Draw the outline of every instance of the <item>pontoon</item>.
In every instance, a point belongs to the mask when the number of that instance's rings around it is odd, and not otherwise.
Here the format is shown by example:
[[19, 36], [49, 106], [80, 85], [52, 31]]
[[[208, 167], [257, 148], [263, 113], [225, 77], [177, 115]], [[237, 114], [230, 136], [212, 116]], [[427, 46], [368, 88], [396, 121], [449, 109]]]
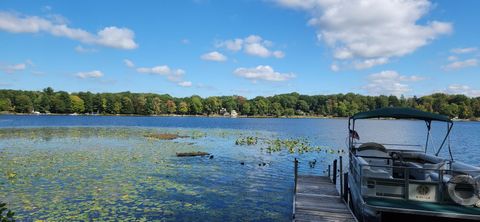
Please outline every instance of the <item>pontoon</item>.
[[[349, 154], [349, 165], [348, 186], [352, 209], [360, 221], [381, 221], [390, 214], [401, 215], [420, 216], [436, 220], [465, 220], [480, 221], [480, 168], [462, 163], [454, 160], [450, 146], [449, 137], [454, 123], [447, 117], [442, 115], [430, 113], [408, 108], [384, 108], [371, 111], [357, 113], [349, 118], [349, 134], [348, 138]], [[419, 145], [417, 149], [412, 149], [412, 145], [404, 144], [389, 144], [374, 142], [360, 142], [360, 133], [355, 130], [356, 121], [362, 119], [412, 119], [426, 122], [427, 133], [425, 145]], [[433, 121], [441, 122], [446, 124], [446, 134], [438, 148], [434, 152], [428, 151], [431, 146], [431, 130]], [[443, 158], [439, 156], [443, 148], [448, 148], [448, 158]]]

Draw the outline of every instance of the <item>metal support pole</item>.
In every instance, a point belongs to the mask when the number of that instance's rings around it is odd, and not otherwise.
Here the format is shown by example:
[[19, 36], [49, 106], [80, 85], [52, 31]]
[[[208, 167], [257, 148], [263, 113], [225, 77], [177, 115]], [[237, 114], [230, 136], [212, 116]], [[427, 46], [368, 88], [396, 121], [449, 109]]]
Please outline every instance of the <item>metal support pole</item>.
[[328, 178], [332, 179], [331, 178], [331, 165], [328, 165]]
[[340, 196], [343, 196], [343, 169], [342, 156], [339, 156], [339, 171], [340, 179], [339, 177], [340, 181]]
[[349, 193], [348, 190], [348, 172], [347, 172], [343, 174], [343, 198], [345, 202], [346, 203], [348, 204], [349, 203], [348, 194]]
[[336, 184], [337, 170], [337, 162], [336, 158], [333, 162], [333, 175], [332, 180], [333, 184]]

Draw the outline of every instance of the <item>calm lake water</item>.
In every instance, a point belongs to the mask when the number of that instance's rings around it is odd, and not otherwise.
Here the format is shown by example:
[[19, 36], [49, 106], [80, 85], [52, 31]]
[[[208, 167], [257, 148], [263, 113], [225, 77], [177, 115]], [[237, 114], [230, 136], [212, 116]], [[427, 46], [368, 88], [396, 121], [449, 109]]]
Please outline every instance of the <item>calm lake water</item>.
[[[102, 116], [20, 116], [2, 115], [0, 121], [0, 200], [8, 203], [21, 221], [48, 220], [98, 220], [179, 221], [205, 220], [214, 221], [237, 220], [260, 221], [290, 221], [292, 205], [293, 181], [293, 160], [296, 156], [300, 160], [300, 173], [323, 174], [328, 164], [339, 155], [337, 151], [346, 148], [347, 119], [273, 119], [178, 117], [124, 117]], [[358, 130], [362, 141], [417, 144], [424, 144], [426, 133], [425, 123], [416, 121], [372, 120], [357, 121]], [[472, 122], [456, 122], [450, 142], [456, 160], [480, 166], [480, 123]], [[285, 150], [271, 153], [267, 151], [268, 140], [277, 139], [300, 139], [311, 146], [322, 150], [313, 152], [292, 154]], [[440, 145], [446, 126], [440, 123], [433, 123], [433, 144]], [[157, 133], [174, 133], [185, 137], [173, 140], [157, 140], [144, 136]], [[204, 151], [214, 156], [178, 158], [176, 152]], [[236, 139], [246, 137], [258, 138], [258, 144], [247, 146], [235, 145]], [[313, 169], [308, 162], [318, 160]]]

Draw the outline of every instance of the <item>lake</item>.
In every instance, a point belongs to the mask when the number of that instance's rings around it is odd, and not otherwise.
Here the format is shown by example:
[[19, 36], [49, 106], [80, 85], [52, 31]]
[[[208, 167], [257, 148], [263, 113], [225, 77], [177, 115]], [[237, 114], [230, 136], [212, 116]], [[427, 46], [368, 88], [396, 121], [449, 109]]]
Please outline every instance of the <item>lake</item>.
[[[192, 117], [66, 116], [26, 116], [0, 115], [0, 201], [7, 202], [19, 221], [97, 220], [176, 221], [208, 220], [213, 221], [237, 220], [258, 221], [291, 221], [293, 185], [293, 158], [300, 158], [300, 174], [324, 174], [327, 165], [346, 149], [347, 119], [221, 118]], [[404, 120], [362, 120], [357, 122], [358, 130], [362, 142], [371, 141], [397, 143], [423, 144], [427, 135], [424, 122]], [[455, 122], [450, 142], [456, 160], [480, 166], [480, 124], [476, 122]], [[440, 145], [446, 127], [443, 123], [433, 123], [433, 144]], [[203, 157], [176, 157], [177, 152], [203, 151], [211, 154]], [[166, 133], [180, 135], [176, 140], [161, 140], [148, 136]], [[298, 152], [292, 153], [286, 148], [292, 144]], [[251, 144], [241, 143], [250, 138], [256, 142]], [[317, 160], [314, 166], [308, 163]], [[442, 155], [448, 154], [444, 148]]]

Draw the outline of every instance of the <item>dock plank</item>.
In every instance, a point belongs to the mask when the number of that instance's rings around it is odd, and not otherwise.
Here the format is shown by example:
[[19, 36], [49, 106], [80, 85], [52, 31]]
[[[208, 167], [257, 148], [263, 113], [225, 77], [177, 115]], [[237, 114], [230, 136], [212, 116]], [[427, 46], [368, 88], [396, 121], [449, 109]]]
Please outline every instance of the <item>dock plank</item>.
[[297, 184], [295, 202], [295, 212], [294, 221], [303, 222], [317, 221], [336, 222], [354, 222], [356, 220], [339, 195], [337, 190], [328, 177], [321, 176], [299, 175], [297, 179]]

